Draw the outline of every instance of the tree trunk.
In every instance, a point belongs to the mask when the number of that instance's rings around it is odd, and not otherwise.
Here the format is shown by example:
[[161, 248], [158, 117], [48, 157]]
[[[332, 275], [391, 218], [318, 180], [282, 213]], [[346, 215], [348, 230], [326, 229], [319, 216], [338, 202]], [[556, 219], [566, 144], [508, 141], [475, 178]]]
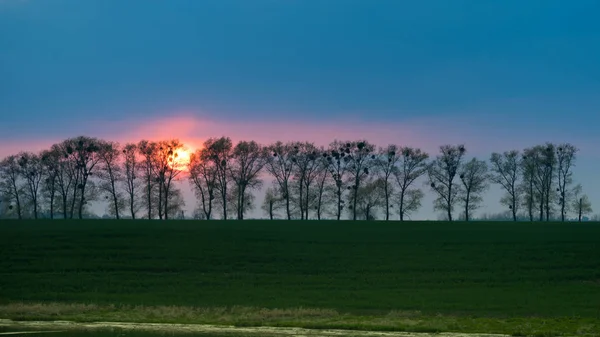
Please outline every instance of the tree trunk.
[[452, 185], [450, 182], [448, 189], [448, 193], [447, 208], [447, 212], [448, 220], [451, 221], [452, 221], [451, 203], [451, 199], [452, 193], [451, 194], [452, 189]]
[[399, 210], [400, 217], [400, 221], [404, 221], [404, 203], [405, 189], [402, 189], [400, 197]]
[[579, 201], [578, 219], [579, 222], [583, 221], [582, 220], [582, 204], [583, 198], [580, 198]]
[[388, 185], [387, 180], [386, 180], [384, 188], [385, 198], [386, 209], [386, 213], [385, 220], [388, 221], [389, 221], [389, 196]]

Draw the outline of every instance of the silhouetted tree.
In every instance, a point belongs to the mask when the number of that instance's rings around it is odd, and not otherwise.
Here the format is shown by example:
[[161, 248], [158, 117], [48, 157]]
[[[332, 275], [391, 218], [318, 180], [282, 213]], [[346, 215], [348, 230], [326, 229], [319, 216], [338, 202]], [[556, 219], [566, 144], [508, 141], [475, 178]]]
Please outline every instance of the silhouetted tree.
[[322, 164], [322, 155], [323, 151], [317, 148], [313, 143], [305, 142], [297, 142], [292, 144], [295, 153], [292, 158], [293, 168], [292, 176], [294, 183], [293, 189], [298, 195], [297, 199], [300, 212], [300, 219], [309, 219], [309, 211], [316, 197], [312, 190], [320, 172], [323, 169]]
[[292, 143], [284, 144], [281, 142], [277, 142], [268, 147], [269, 155], [266, 166], [267, 171], [274, 177], [280, 189], [282, 196], [285, 201], [285, 206], [287, 218], [288, 220], [292, 219], [290, 205], [290, 191], [291, 193], [290, 185], [294, 164], [293, 159], [297, 151]]
[[360, 191], [365, 191], [360, 189], [362, 182], [369, 177], [373, 173], [377, 160], [377, 156], [375, 152], [375, 146], [364, 140], [359, 140], [361, 141], [348, 142], [344, 151], [346, 155], [344, 159], [348, 158], [348, 165], [346, 166], [349, 176], [349, 186], [352, 196], [352, 219], [357, 220], [357, 211], [358, 195]]
[[236, 195], [235, 206], [237, 214], [237, 219], [243, 220], [246, 212], [252, 204], [250, 199], [253, 198], [250, 190], [258, 188], [262, 185], [262, 181], [259, 176], [259, 174], [265, 165], [268, 158], [266, 149], [254, 141], [240, 141], [233, 149], [231, 157], [231, 162], [228, 168], [230, 176], [235, 186]]
[[420, 189], [406, 189], [403, 194], [401, 193], [396, 193], [395, 195], [398, 206], [397, 210], [400, 220], [403, 221], [406, 217], [410, 217], [411, 214], [416, 211], [421, 207], [421, 202], [424, 196], [424, 192]]
[[140, 163], [141, 165], [141, 170], [144, 182], [145, 206], [148, 219], [154, 219], [154, 209], [153, 205], [154, 199], [153, 195], [156, 187], [158, 185], [157, 178], [154, 174], [153, 166], [155, 153], [157, 148], [157, 144], [146, 140], [142, 140], [137, 144], [137, 149], [142, 159]]
[[363, 183], [355, 197], [350, 194], [350, 199], [357, 205], [356, 208], [351, 210], [352, 215], [357, 214], [359, 219], [368, 220], [376, 220], [376, 211], [385, 206], [385, 186], [386, 182], [381, 178], [377, 178], [373, 179], [364, 180]]
[[421, 204], [421, 199], [424, 194], [418, 189], [411, 189], [411, 187], [417, 179], [427, 173], [428, 169], [427, 159], [430, 158], [428, 154], [416, 148], [406, 147], [399, 148], [398, 168], [394, 173], [399, 190], [398, 196], [399, 206], [399, 211], [400, 220], [403, 221], [405, 215], [409, 212], [416, 211]]
[[120, 215], [125, 206], [125, 204], [119, 186], [124, 180], [121, 164], [121, 159], [122, 149], [118, 143], [108, 141], [106, 142], [102, 142], [99, 146], [98, 154], [100, 158], [100, 166], [98, 171], [99, 187], [105, 196], [106, 199], [109, 199], [109, 209], [116, 219], [120, 219]]
[[530, 148], [524, 150], [524, 162], [528, 171], [524, 177], [530, 180], [532, 194], [529, 198], [538, 202], [539, 208], [539, 221], [544, 220], [544, 213], [547, 221], [549, 221], [551, 210], [551, 200], [554, 196], [552, 187], [553, 185], [553, 178], [555, 174], [556, 159], [555, 146], [548, 142], [546, 145], [540, 145]]
[[440, 149], [441, 154], [437, 156], [435, 160], [428, 166], [428, 176], [431, 189], [437, 194], [434, 206], [434, 209], [445, 211], [447, 215], [447, 220], [452, 221], [452, 215], [459, 190], [459, 186], [454, 181], [459, 169], [466, 151], [464, 145], [459, 145], [455, 146], [449, 145], [442, 145]]
[[379, 177], [385, 182], [384, 186], [385, 212], [385, 220], [388, 221], [390, 217], [390, 208], [391, 204], [390, 199], [393, 193], [393, 186], [390, 182], [391, 177], [396, 174], [398, 170], [397, 165], [400, 155], [397, 145], [390, 144], [387, 148], [379, 148], [375, 164], [378, 168], [376, 171]]
[[188, 167], [189, 177], [197, 197], [199, 198], [204, 219], [208, 220], [212, 219], [213, 206], [217, 191], [217, 182], [218, 174], [216, 164], [211, 158], [211, 154], [208, 148], [202, 148], [190, 156], [190, 161]]
[[44, 176], [42, 182], [42, 194], [46, 197], [50, 216], [50, 219], [54, 219], [55, 211], [55, 200], [57, 192], [58, 184], [57, 180], [60, 173], [60, 153], [59, 153], [52, 149], [43, 151], [40, 155], [41, 161], [43, 168]]
[[348, 175], [351, 160], [349, 156], [352, 145], [350, 142], [342, 142], [336, 140], [330, 144], [328, 152], [325, 154], [328, 165], [328, 171], [330, 174], [335, 187], [335, 194], [337, 201], [335, 213], [336, 220], [340, 220], [345, 201], [343, 200], [347, 175]]
[[266, 192], [265, 197], [261, 209], [268, 215], [270, 220], [273, 220], [276, 215], [276, 212], [284, 207], [284, 199], [281, 198], [281, 194], [276, 192], [276, 188], [277, 189], [281, 188], [278, 185], [273, 187], [269, 187]]
[[34, 219], [38, 219], [38, 215], [40, 206], [39, 203], [40, 185], [44, 176], [44, 167], [41, 158], [36, 154], [28, 152], [21, 152], [18, 157], [19, 172], [25, 183], [24, 194], [27, 200], [27, 204], [32, 206]]
[[123, 158], [121, 171], [123, 172], [124, 188], [126, 195], [126, 202], [128, 206], [130, 215], [132, 219], [136, 219], [140, 207], [140, 203], [138, 200], [139, 192], [142, 187], [142, 182], [140, 178], [143, 174], [142, 167], [139, 156], [139, 152], [137, 144], [129, 143], [124, 146], [123, 151]]
[[[18, 162], [18, 156], [14, 155], [10, 155], [2, 160], [0, 163], [0, 193], [11, 203], [15, 203], [18, 220], [23, 218], [22, 205], [23, 190], [20, 177], [20, 168]], [[11, 205], [8, 209], [12, 209]]]
[[173, 183], [184, 170], [186, 164], [179, 159], [179, 151], [185, 150], [182, 143], [177, 139], [159, 141], [156, 145], [156, 149], [152, 167], [153, 169], [153, 173], [157, 180], [159, 189], [158, 208], [159, 219], [163, 219], [168, 220], [170, 215], [169, 210], [170, 195], [173, 185]]
[[223, 220], [227, 220], [228, 212], [228, 182], [230, 178], [228, 168], [232, 153], [233, 146], [230, 138], [226, 137], [208, 139], [204, 144], [204, 148], [207, 149], [208, 158], [213, 161], [216, 172], [216, 184], [221, 200], [221, 205], [223, 212]]
[[460, 198], [464, 206], [465, 221], [469, 221], [471, 212], [478, 208], [483, 200], [481, 194], [489, 187], [487, 170], [487, 165], [485, 161], [481, 161], [474, 158], [460, 166], [459, 176], [462, 186], [460, 193]]
[[520, 161], [520, 156], [519, 151], [515, 150], [500, 153], [492, 153], [490, 160], [492, 173], [490, 176], [491, 181], [501, 186], [506, 191], [506, 195], [501, 199], [501, 203], [509, 207], [512, 213], [513, 221], [517, 221], [517, 216], [522, 189], [519, 188], [519, 175], [522, 165]]
[[559, 198], [558, 200], [561, 213], [561, 221], [565, 221], [565, 217], [567, 212], [567, 208], [570, 203], [569, 199], [570, 195], [568, 188], [572, 183], [572, 168], [575, 164], [576, 156], [578, 149], [573, 145], [566, 143], [567, 144], [562, 144], [556, 147], [557, 176], [558, 184], [557, 192], [559, 193]]
[[582, 195], [582, 187], [579, 183], [573, 190], [573, 194], [574, 198], [573, 198], [571, 206], [576, 213], [578, 217], [578, 221], [581, 222], [584, 215], [591, 214], [593, 211], [591, 204], [587, 195]]

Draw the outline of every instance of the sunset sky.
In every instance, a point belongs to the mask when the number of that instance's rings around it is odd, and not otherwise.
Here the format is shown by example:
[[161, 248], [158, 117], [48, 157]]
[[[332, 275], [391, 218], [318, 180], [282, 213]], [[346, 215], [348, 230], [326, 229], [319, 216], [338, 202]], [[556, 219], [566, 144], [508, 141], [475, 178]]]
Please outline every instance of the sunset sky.
[[[0, 0], [0, 157], [22, 150], [38, 150], [66, 138], [83, 134], [122, 142], [177, 137], [193, 148], [209, 137], [227, 136], [267, 143], [279, 140], [310, 140], [324, 146], [336, 138], [345, 140], [363, 138], [383, 147], [389, 143], [418, 146], [433, 154], [441, 144], [465, 143], [469, 155], [487, 159], [492, 151], [519, 149], [546, 142], [571, 142], [581, 149], [574, 176], [590, 197], [596, 212], [600, 211], [600, 42], [600, 1], [506, 0], [403, 1], [301, 0], [171, 0]], [[492, 188], [481, 212], [500, 211], [498, 190]], [[429, 196], [417, 218], [435, 218]]]

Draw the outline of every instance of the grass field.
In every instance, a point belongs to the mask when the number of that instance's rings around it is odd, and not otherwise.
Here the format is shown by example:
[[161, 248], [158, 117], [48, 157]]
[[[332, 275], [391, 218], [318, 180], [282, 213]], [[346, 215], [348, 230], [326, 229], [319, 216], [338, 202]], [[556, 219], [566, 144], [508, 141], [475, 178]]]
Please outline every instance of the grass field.
[[577, 334], [595, 335], [600, 329], [600, 223], [483, 223], [411, 222], [245, 221], [241, 222], [143, 221], [0, 221], [0, 318], [30, 319], [129, 320], [202, 323], [231, 323], [243, 325], [278, 325], [424, 331], [466, 331], [544, 335]]

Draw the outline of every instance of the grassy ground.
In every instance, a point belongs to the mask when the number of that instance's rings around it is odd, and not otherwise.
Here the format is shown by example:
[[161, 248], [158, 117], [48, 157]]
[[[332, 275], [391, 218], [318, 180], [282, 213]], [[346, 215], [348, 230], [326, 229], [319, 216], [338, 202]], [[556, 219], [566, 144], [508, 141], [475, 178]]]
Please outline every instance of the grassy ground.
[[[600, 329], [600, 223], [462, 223], [431, 222], [415, 223], [296, 221], [193, 222], [189, 221], [150, 222], [144, 221], [1, 221], [0, 225], [0, 317], [23, 319], [125, 320], [252, 325], [285, 325], [290, 326], [419, 331], [471, 331], [534, 335], [593, 334]], [[37, 303], [58, 303], [51, 306], [65, 306], [56, 314], [47, 314]], [[93, 310], [70, 310], [68, 304], [76, 305], [89, 304]], [[289, 310], [287, 315], [273, 315], [278, 310]]]

